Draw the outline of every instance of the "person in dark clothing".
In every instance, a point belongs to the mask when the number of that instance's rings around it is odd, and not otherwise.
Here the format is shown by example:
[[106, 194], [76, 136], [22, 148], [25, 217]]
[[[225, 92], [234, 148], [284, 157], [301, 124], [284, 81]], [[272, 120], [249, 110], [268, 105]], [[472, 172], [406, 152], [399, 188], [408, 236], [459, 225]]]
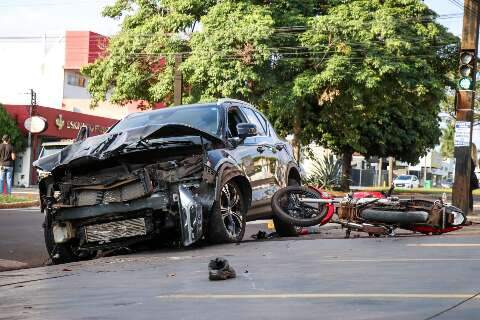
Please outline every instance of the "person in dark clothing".
[[470, 211], [473, 211], [473, 196], [472, 191], [479, 188], [479, 182], [477, 177], [475, 173], [475, 169], [478, 162], [477, 150], [476, 146], [473, 142], [472, 144], [471, 153], [471, 165], [470, 186], [470, 197], [469, 205]]
[[10, 138], [8, 135], [4, 135], [2, 138], [3, 143], [0, 146], [0, 185], [3, 194], [5, 192], [4, 188], [5, 182], [6, 177], [6, 190], [7, 194], [11, 194], [13, 173], [14, 161], [16, 157], [13, 147], [10, 142]]

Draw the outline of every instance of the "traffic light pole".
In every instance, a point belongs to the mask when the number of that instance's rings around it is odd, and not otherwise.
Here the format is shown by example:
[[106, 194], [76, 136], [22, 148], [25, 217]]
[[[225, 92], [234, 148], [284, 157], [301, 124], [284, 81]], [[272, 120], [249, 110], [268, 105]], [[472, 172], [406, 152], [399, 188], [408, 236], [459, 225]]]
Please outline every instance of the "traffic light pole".
[[454, 152], [456, 161], [455, 172], [455, 178], [452, 197], [454, 205], [460, 208], [467, 215], [469, 212], [469, 204], [471, 196], [470, 186], [471, 164], [471, 150], [475, 88], [477, 69], [477, 62], [479, 31], [479, 20], [480, 4], [475, 0], [464, 0], [464, 13], [462, 39], [460, 57], [460, 67], [461, 79], [459, 83], [459, 90], [457, 94], [455, 137], [455, 150]]

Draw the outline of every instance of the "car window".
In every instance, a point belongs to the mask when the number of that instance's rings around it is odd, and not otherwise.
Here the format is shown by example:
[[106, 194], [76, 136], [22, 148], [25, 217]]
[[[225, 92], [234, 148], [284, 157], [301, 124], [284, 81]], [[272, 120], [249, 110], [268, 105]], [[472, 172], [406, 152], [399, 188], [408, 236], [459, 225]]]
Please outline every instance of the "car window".
[[264, 125], [263, 126], [253, 110], [249, 108], [245, 108], [245, 106], [242, 110], [250, 123], [255, 124], [257, 128], [257, 131], [258, 135], [266, 136], [266, 133]]
[[114, 133], [137, 127], [159, 124], [185, 124], [204, 131], [214, 135], [219, 136], [219, 121], [220, 117], [218, 116], [219, 110], [217, 106], [211, 106], [185, 107], [172, 107], [154, 111], [133, 114], [125, 118], [112, 128], [109, 132]]
[[235, 107], [228, 109], [227, 118], [227, 131], [228, 129], [227, 135], [230, 137], [238, 137], [237, 126], [240, 123], [246, 123], [247, 121], [239, 110]]
[[411, 176], [406, 175], [402, 175], [398, 177], [397, 180], [411, 180]]
[[255, 114], [259, 120], [263, 127], [266, 134], [269, 135], [268, 122], [263, 116], [263, 115], [258, 112], [254, 111]]

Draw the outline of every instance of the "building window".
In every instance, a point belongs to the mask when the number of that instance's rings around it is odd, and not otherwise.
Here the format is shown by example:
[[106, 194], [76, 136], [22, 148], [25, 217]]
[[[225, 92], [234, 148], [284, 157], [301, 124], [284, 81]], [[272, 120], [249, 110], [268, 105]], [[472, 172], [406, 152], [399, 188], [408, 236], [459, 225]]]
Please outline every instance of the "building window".
[[81, 87], [85, 87], [86, 85], [86, 78], [81, 75], [77, 73], [68, 73], [67, 76], [67, 84], [69, 85]]

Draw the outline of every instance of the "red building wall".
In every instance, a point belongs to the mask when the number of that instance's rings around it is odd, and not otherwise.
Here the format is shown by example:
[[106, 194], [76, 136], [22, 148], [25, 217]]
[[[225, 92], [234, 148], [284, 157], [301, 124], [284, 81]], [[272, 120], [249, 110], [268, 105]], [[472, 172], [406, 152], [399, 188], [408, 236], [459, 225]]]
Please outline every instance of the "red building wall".
[[[83, 125], [87, 125], [90, 129], [92, 135], [96, 135], [104, 133], [108, 128], [117, 122], [117, 120], [74, 112], [53, 108], [39, 106], [35, 108], [36, 110], [35, 115], [43, 117], [47, 120], [47, 129], [39, 136], [44, 136], [53, 137], [61, 139], [74, 139], [78, 133], [78, 129]], [[4, 105], [5, 110], [16, 120], [19, 128], [25, 133], [27, 133], [24, 127], [24, 122], [29, 116], [29, 110], [30, 106], [26, 105]]]

